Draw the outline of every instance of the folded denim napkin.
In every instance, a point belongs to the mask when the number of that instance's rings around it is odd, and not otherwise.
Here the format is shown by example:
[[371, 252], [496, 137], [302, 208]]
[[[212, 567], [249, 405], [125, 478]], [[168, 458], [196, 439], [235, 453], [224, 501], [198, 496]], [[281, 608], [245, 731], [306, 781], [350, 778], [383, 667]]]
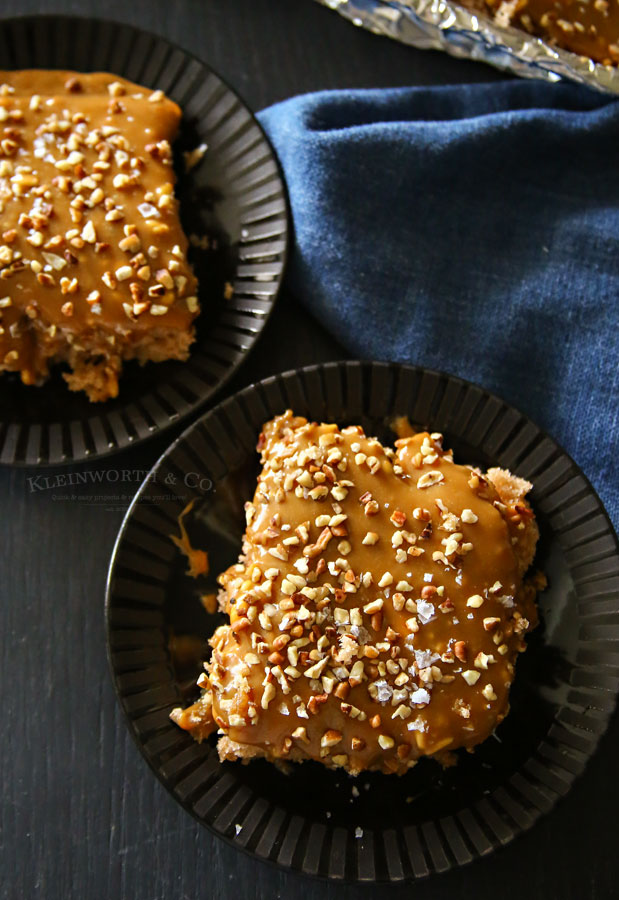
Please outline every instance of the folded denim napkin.
[[507, 80], [501, 83], [444, 87], [322, 92], [293, 98], [263, 111], [259, 116], [278, 154], [288, 183], [296, 239], [288, 278], [291, 289], [355, 357], [420, 364], [457, 374], [492, 390], [522, 410], [560, 442], [590, 477], [616, 526], [619, 520], [619, 481], [616, 474], [617, 455], [619, 288], [619, 103], [606, 96], [573, 86]]

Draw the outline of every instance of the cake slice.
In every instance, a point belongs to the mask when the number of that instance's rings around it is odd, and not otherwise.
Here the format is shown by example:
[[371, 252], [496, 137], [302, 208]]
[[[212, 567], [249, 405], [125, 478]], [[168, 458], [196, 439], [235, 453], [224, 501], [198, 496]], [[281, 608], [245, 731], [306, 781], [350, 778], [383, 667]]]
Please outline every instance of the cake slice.
[[424, 755], [448, 763], [455, 748], [471, 749], [487, 738], [506, 715], [517, 654], [525, 649], [525, 635], [536, 623], [535, 590], [522, 579], [533, 558], [539, 530], [525, 496], [532, 485], [504, 470], [492, 469], [485, 475], [470, 466], [456, 464], [437, 433], [423, 433], [397, 439], [394, 450], [365, 435], [361, 428], [309, 422], [288, 412], [265, 424], [258, 446], [263, 464], [253, 501], [246, 504], [247, 526], [239, 561], [220, 576], [220, 606], [230, 619], [212, 636], [213, 655], [199, 681], [203, 696], [191, 708], [173, 710], [172, 719], [200, 741], [216, 729], [221, 759], [316, 760], [355, 774], [367, 769], [402, 774]]
[[182, 115], [178, 106], [163, 95], [107, 73], [84, 74], [53, 70], [0, 71], [0, 372], [18, 372], [26, 385], [42, 384], [54, 364], [63, 363], [70, 368], [64, 376], [71, 390], [84, 390], [92, 402], [115, 397], [124, 360], [140, 361], [186, 360], [194, 335], [193, 323], [199, 311], [196, 279], [186, 258], [187, 242], [179, 220], [171, 148]]
[[615, 66], [619, 63], [619, 4], [613, 0], [524, 0], [460, 0], [461, 5], [491, 17], [495, 25], [503, 28], [513, 25], [528, 33], [580, 56], [589, 58], [598, 63]]

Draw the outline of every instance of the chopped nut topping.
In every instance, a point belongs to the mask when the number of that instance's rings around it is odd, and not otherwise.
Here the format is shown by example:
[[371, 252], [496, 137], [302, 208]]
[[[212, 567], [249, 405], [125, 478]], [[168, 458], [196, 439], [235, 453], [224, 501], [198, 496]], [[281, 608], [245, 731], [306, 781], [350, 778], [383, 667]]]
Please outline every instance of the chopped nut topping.
[[363, 607], [363, 610], [366, 614], [371, 615], [379, 611], [383, 608], [384, 602], [382, 598], [377, 598]]
[[462, 511], [461, 516], [462, 521], [467, 524], [472, 524], [478, 522], [478, 516], [470, 509], [467, 508]]
[[494, 656], [490, 655], [486, 655], [483, 651], [480, 651], [475, 658], [474, 665], [478, 668], [487, 669], [489, 664], [495, 662]]
[[[492, 731], [504, 710], [505, 685], [512, 681], [514, 660], [532, 618], [520, 594], [516, 553], [511, 543], [513, 503], [497, 511], [502, 520], [492, 532], [497, 513], [485, 519], [480, 511], [497, 498], [490, 481], [479, 481], [479, 494], [471, 494], [470, 471], [453, 463], [437, 436], [417, 435], [389, 454], [356, 426], [345, 429], [312, 423], [288, 413], [265, 425], [258, 444], [263, 466], [254, 498], [246, 506], [247, 529], [240, 560], [221, 576], [222, 597], [233, 623], [216, 631], [202, 702], [212, 705], [214, 726], [225, 736], [241, 717], [248, 747], [267, 747], [267, 758], [312, 758], [355, 772], [375, 763], [376, 743], [386, 753], [381, 768], [402, 773], [420, 757], [462, 747], [471, 748]], [[431, 511], [418, 505], [417, 480], [437, 472], [443, 477], [440, 496], [430, 498]], [[464, 539], [472, 504], [485, 522], [473, 545]], [[359, 490], [357, 479], [366, 484], [378, 462], [372, 492]], [[353, 454], [365, 456], [359, 470], [352, 467]], [[368, 509], [376, 516], [374, 530], [367, 530]], [[401, 460], [404, 478], [395, 478], [394, 463]], [[475, 617], [474, 608], [486, 603], [486, 617]], [[503, 541], [498, 550], [489, 552], [489, 540]], [[487, 584], [507, 585], [494, 594]], [[486, 671], [497, 689], [480, 677]], [[334, 496], [333, 487], [341, 487], [345, 495]]]
[[456, 642], [454, 646], [454, 651], [455, 655], [460, 661], [465, 662], [467, 661], [467, 657], [468, 655], [466, 642], [461, 640]]
[[328, 729], [323, 735], [321, 739], [321, 747], [331, 747], [336, 745], [341, 742], [343, 736], [341, 732], [332, 729]]
[[406, 514], [401, 510], [397, 509], [391, 514], [390, 521], [398, 528], [402, 528], [406, 522]]
[[417, 488], [420, 489], [428, 488], [444, 481], [444, 477], [443, 473], [437, 470], [433, 470], [422, 475], [417, 482]]

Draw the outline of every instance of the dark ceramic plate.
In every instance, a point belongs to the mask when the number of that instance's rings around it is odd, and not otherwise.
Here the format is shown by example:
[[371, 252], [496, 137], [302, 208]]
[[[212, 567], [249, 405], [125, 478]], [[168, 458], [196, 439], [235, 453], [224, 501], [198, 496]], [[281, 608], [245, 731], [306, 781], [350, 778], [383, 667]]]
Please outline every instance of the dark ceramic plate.
[[[216, 248], [192, 253], [191, 258], [200, 280], [201, 313], [190, 361], [146, 365], [126, 364], [118, 398], [102, 404], [91, 404], [84, 395], [71, 393], [58, 371], [42, 388], [23, 387], [17, 375], [3, 375], [0, 396], [0, 463], [46, 465], [100, 457], [149, 437], [188, 415], [207, 401], [234, 373], [261, 332], [274, 305], [281, 281], [287, 253], [288, 221], [285, 188], [272, 150], [258, 122], [237, 95], [204, 63], [164, 39], [126, 25], [74, 17], [42, 16], [0, 21], [0, 56], [3, 68], [64, 68], [82, 71], [107, 70], [152, 88], [160, 88], [181, 106], [184, 118], [174, 152], [181, 161], [181, 152], [206, 142], [208, 150], [199, 165], [185, 175], [182, 165], [176, 165], [181, 214], [186, 233], [206, 234]], [[224, 284], [233, 284], [233, 296], [224, 300]]]
[[[562, 449], [522, 414], [479, 387], [450, 376], [418, 368], [355, 362], [312, 367], [265, 380], [223, 402], [193, 425], [165, 453], [130, 508], [117, 541], [110, 568], [107, 595], [109, 655], [116, 689], [131, 731], [147, 761], [178, 802], [214, 832], [256, 856], [304, 873], [352, 881], [394, 881], [417, 878], [467, 863], [507, 843], [551, 809], [567, 791], [592, 754], [614, 708], [619, 674], [619, 556], [616, 538], [603, 507], [584, 475]], [[187, 525], [194, 545], [208, 548], [213, 576], [237, 558], [244, 526], [243, 501], [252, 496], [259, 462], [254, 448], [262, 422], [289, 407], [314, 419], [363, 424], [367, 432], [391, 441], [388, 423], [397, 413], [445, 434], [459, 461], [505, 466], [535, 483], [532, 499], [542, 531], [536, 564], [548, 575], [549, 586], [540, 599], [542, 625], [529, 637], [529, 650], [519, 659], [510, 715], [474, 755], [464, 753], [457, 766], [446, 771], [427, 759], [402, 778], [373, 774], [353, 779], [308, 762], [285, 775], [266, 762], [220, 764], [213, 743], [197, 744], [168, 720], [170, 710], [195, 698], [194, 682], [207, 638], [219, 620], [204, 613], [197, 596], [207, 587], [185, 576], [186, 563], [168, 537], [178, 532], [177, 517], [189, 499], [196, 501]]]

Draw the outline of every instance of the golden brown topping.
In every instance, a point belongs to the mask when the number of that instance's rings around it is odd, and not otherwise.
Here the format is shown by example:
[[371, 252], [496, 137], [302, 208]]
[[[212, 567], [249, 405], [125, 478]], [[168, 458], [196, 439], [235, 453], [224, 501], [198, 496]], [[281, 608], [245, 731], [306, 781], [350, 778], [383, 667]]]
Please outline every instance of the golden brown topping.
[[[193, 336], [191, 322], [199, 310], [195, 292], [196, 282], [185, 257], [186, 242], [177, 217], [169, 144], [178, 127], [180, 109], [159, 92], [157, 104], [147, 104], [140, 86], [102, 73], [83, 75], [42, 70], [0, 73], [8, 89], [0, 97], [0, 121], [6, 123], [0, 141], [0, 214], [3, 228], [0, 249], [0, 279], [11, 283], [12, 311], [3, 317], [0, 335], [0, 360], [6, 357], [28, 385], [46, 379], [50, 360], [65, 360], [73, 371], [65, 376], [72, 390], [85, 389], [92, 401], [115, 395], [123, 358], [157, 359], [186, 358]], [[154, 288], [163, 290], [153, 315], [165, 316], [165, 327], [148, 315], [142, 292]], [[154, 276], [147, 260], [156, 255], [165, 285]], [[146, 152], [146, 137], [159, 148], [155, 159]], [[142, 245], [149, 247], [149, 257], [140, 253]]]
[[513, 24], [532, 34], [543, 38], [553, 44], [606, 65], [616, 65], [619, 61], [619, 5], [605, 0], [595, 0], [585, 3], [580, 0], [463, 0], [463, 4], [479, 11], [486, 8], [499, 26], [506, 27]]
[[[263, 466], [253, 501], [246, 505], [246, 529], [242, 558], [219, 577], [230, 622], [214, 634], [207, 692], [229, 754], [258, 753], [271, 758], [311, 758], [356, 772], [367, 767], [402, 773], [420, 757], [480, 743], [506, 713], [515, 657], [524, 647], [522, 637], [534, 620], [533, 591], [522, 587], [521, 573], [528, 565], [537, 532], [523, 495], [529, 486], [503, 473], [518, 496], [508, 498], [493, 487], [493, 481], [454, 463], [438, 434], [420, 434], [398, 440], [395, 454], [355, 427], [338, 430], [337, 426], [311, 423], [287, 413], [264, 426], [259, 443]], [[521, 521], [530, 529], [527, 542], [513, 541]], [[331, 486], [340, 485], [346, 496], [334, 496]], [[467, 529], [477, 536], [469, 542]]]

